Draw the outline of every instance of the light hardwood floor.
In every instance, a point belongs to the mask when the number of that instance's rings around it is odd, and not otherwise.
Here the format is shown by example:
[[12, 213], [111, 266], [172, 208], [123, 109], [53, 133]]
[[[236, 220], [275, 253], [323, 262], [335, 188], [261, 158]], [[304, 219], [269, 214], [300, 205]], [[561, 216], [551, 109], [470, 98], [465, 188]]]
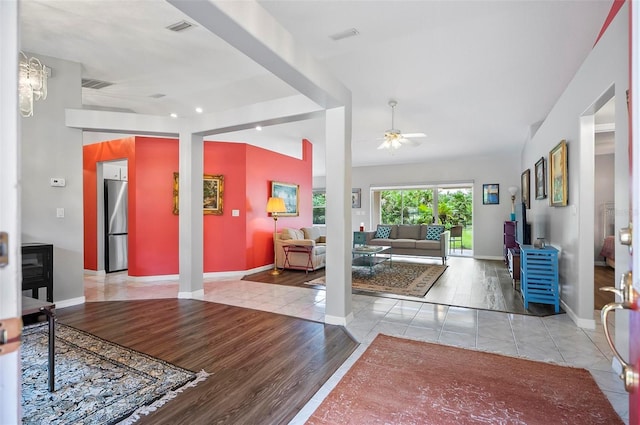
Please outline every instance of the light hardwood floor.
[[[410, 297], [387, 294], [378, 294], [380, 296], [426, 302], [436, 304], [465, 307], [495, 311], [542, 316], [554, 314], [553, 305], [530, 303], [528, 311], [524, 308], [521, 293], [514, 289], [507, 267], [503, 261], [495, 260], [480, 260], [466, 257], [450, 257], [447, 261], [448, 268], [423, 298]], [[292, 286], [309, 287], [305, 282], [324, 276], [324, 268], [307, 274], [303, 271], [295, 270], [287, 270], [279, 276], [271, 276], [268, 271], [245, 276], [243, 280], [280, 284]], [[419, 262], [429, 264], [441, 264], [439, 259], [427, 259], [419, 257], [397, 256], [394, 261], [400, 261]], [[366, 292], [354, 291], [354, 293], [371, 294]]]
[[103, 338], [193, 371], [204, 370], [211, 374], [206, 380], [180, 394], [173, 400], [150, 415], [141, 417], [140, 424], [287, 424], [358, 346], [343, 328], [272, 313], [195, 300], [164, 299], [160, 300], [114, 301], [100, 302], [59, 309], [57, 315], [60, 322], [83, 330]]

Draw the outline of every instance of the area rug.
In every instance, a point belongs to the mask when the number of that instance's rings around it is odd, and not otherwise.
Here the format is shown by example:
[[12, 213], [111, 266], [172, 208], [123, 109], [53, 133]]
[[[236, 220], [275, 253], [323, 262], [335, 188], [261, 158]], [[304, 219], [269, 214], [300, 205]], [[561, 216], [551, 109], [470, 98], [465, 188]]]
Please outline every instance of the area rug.
[[587, 370], [561, 366], [454, 347], [379, 335], [310, 417], [308, 424], [514, 424], [542, 425], [551, 424], [624, 424], [622, 420], [614, 410]]
[[23, 331], [21, 354], [22, 364], [22, 394], [23, 424], [96, 424], [131, 423], [138, 419], [140, 414], [146, 414], [157, 409], [188, 387], [194, 386], [208, 376], [207, 372], [194, 373], [163, 361], [104, 340], [92, 335], [56, 322], [55, 392], [48, 392], [48, 358], [47, 354], [48, 326], [44, 323], [26, 327]]
[[[352, 270], [352, 288], [369, 292], [388, 293], [399, 295], [423, 297], [448, 267], [445, 265], [438, 265], [422, 264], [402, 262], [393, 262], [391, 267], [386, 263], [376, 265], [371, 272], [368, 267], [354, 267]], [[305, 283], [311, 285], [325, 285], [325, 278], [324, 276]]]

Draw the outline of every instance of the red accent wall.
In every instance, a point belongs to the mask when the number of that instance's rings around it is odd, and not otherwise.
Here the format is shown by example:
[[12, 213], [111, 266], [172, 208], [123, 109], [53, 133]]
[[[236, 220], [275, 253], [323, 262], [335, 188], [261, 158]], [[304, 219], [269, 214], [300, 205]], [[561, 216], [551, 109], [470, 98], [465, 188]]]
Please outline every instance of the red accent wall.
[[[273, 263], [273, 221], [264, 210], [270, 193], [272, 180], [300, 184], [300, 213], [299, 217], [281, 217], [278, 222], [278, 228], [311, 226], [312, 217], [311, 196], [312, 189], [312, 144], [305, 139], [302, 143], [302, 160], [245, 144], [220, 142], [204, 142], [204, 173], [224, 175], [223, 215], [203, 215], [204, 272], [243, 271]], [[129, 276], [150, 276], [178, 274], [178, 217], [172, 213], [173, 201], [172, 186], [174, 172], [178, 170], [178, 143], [177, 139], [155, 138], [137, 136], [84, 146], [84, 211], [85, 269], [97, 270], [97, 231], [96, 162], [127, 158], [129, 162]], [[239, 210], [239, 216], [233, 218], [231, 210]]]
[[600, 31], [594, 44], [594, 47], [606, 31], [608, 27], [611, 23], [625, 2], [627, 0], [614, 0], [612, 6], [608, 15]]

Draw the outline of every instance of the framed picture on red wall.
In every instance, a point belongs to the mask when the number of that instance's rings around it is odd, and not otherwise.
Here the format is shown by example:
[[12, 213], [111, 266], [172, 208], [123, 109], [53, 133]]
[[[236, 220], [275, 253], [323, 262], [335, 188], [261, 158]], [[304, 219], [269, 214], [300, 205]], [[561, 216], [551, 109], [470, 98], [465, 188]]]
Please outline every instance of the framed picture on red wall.
[[[224, 175], [209, 175], [205, 174], [203, 177], [203, 214], [208, 215], [223, 215]], [[174, 172], [173, 193], [173, 214], [178, 215], [179, 213], [179, 173]]]
[[281, 198], [283, 199], [286, 207], [286, 212], [277, 214], [280, 216], [299, 216], [299, 185], [272, 181], [272, 185], [271, 196]]

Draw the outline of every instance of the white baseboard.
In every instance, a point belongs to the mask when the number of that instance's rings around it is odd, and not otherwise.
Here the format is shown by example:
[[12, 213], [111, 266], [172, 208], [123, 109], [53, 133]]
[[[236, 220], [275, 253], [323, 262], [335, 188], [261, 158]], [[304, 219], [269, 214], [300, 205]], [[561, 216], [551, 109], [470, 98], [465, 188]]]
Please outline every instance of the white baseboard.
[[594, 319], [587, 319], [581, 318], [575, 314], [575, 313], [565, 302], [561, 300], [561, 305], [567, 314], [574, 322], [578, 327], [591, 330], [595, 330], [596, 326], [596, 323]]
[[86, 301], [85, 295], [81, 297], [73, 298], [65, 300], [57, 301], [55, 301], [55, 303], [56, 309], [68, 307], [78, 305], [84, 304]]
[[604, 261], [600, 261], [596, 260], [598, 261], [594, 261], [594, 265], [597, 266], [607, 266], [606, 262]]
[[84, 269], [83, 273], [89, 275], [103, 276], [107, 274], [106, 273], [105, 270], [92, 270]]
[[137, 282], [161, 281], [166, 280], [175, 280], [179, 279], [179, 275], [177, 274], [173, 274], [175, 275], [166, 275], [144, 276], [132, 276], [128, 275], [127, 278]]
[[485, 260], [499, 260], [504, 261], [504, 257], [500, 256], [478, 256], [474, 255], [473, 257], [474, 259]]
[[178, 292], [178, 299], [196, 299], [200, 300], [204, 299], [204, 289], [200, 289], [192, 292]]
[[346, 326], [352, 321], [354, 316], [352, 312], [350, 312], [346, 317], [336, 316], [325, 314], [325, 322], [326, 324], [342, 326]]

